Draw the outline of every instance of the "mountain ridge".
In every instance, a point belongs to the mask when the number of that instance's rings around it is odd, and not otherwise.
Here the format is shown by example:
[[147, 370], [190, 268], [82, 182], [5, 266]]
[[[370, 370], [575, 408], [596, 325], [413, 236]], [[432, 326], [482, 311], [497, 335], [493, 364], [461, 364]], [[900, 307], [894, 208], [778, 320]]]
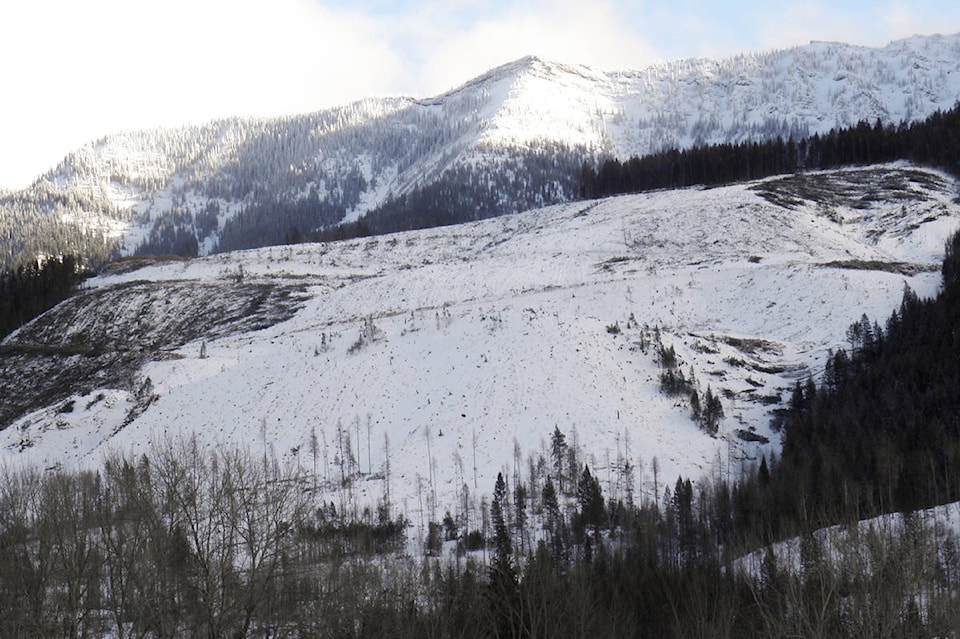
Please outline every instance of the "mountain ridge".
[[88, 144], [70, 155], [26, 190], [1, 198], [0, 227], [17, 240], [5, 250], [8, 265], [19, 256], [71, 252], [71, 242], [106, 259], [114, 249], [125, 255], [137, 252], [198, 254], [283, 243], [288, 237], [347, 222], [391, 216], [396, 230], [434, 224], [433, 219], [468, 221], [571, 200], [577, 196], [577, 172], [583, 163], [701, 144], [805, 135], [866, 120], [908, 121], [954, 105], [960, 95], [960, 35], [909, 38], [876, 49], [826, 42], [717, 60], [701, 58], [659, 63], [641, 70], [608, 72], [528, 56], [496, 68], [434, 98], [375, 98], [319, 112], [275, 118], [229, 118], [195, 126], [119, 133]]

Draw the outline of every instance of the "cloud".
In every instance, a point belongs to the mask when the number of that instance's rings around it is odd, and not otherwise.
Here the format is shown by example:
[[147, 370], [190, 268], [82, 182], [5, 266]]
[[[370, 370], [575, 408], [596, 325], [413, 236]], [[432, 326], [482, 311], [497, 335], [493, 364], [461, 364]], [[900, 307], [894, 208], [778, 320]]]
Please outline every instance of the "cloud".
[[842, 42], [864, 46], [883, 46], [892, 41], [918, 34], [951, 33], [960, 30], [960, 8], [953, 3], [929, 2], [917, 2], [907, 3], [897, 0], [881, 3], [853, 0], [845, 2], [828, 2], [819, 0], [795, 3], [785, 7], [762, 5], [752, 11], [752, 21], [755, 32], [763, 34], [761, 42], [764, 48], [781, 48], [805, 44], [813, 40]]
[[893, 39], [907, 37], [918, 34], [929, 34], [938, 33], [945, 34], [954, 33], [960, 30], [960, 7], [953, 3], [942, 6], [934, 6], [898, 1], [893, 1], [880, 8], [878, 15]]
[[482, 18], [460, 29], [439, 29], [421, 40], [423, 65], [420, 71], [419, 82], [428, 91], [435, 93], [451, 88], [495, 66], [532, 54], [553, 61], [585, 64], [605, 69], [632, 68], [644, 65], [656, 59], [655, 53], [647, 41], [625, 28], [610, 2], [586, 4], [569, 0], [553, 2], [528, 1], [509, 6], [494, 15]]
[[0, 43], [1, 59], [18, 61], [5, 74], [4, 118], [0, 118], [0, 186], [21, 186], [60, 160], [66, 153], [88, 141], [117, 130], [195, 123], [232, 115], [274, 115], [312, 111], [364, 97], [397, 91], [403, 62], [387, 43], [381, 21], [354, 13], [325, 8], [309, 0], [168, 0], [160, 4], [114, 0], [40, 1], [8, 4], [0, 10], [0, 22], [5, 28]]

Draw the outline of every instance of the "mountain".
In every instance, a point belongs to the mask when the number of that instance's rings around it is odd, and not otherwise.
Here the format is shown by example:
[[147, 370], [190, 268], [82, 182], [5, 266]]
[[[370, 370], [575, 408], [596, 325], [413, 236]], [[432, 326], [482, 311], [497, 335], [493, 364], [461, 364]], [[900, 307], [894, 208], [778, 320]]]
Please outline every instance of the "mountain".
[[[821, 372], [829, 349], [842, 348], [846, 328], [864, 314], [882, 321], [900, 301], [906, 287], [925, 297], [938, 290], [945, 238], [960, 226], [955, 180], [941, 173], [899, 164], [788, 176], [717, 188], [658, 192], [559, 205], [467, 224], [331, 243], [262, 248], [190, 260], [139, 258], [116, 261], [73, 297], [0, 342], [0, 455], [6, 464], [97, 466], [109, 450], [137, 452], [172, 438], [196, 436], [203, 446], [239, 444], [315, 470], [330, 499], [359, 510], [388, 492], [412, 521], [439, 521], [443, 511], [467, 500], [489, 494], [497, 471], [522, 472], [548, 450], [555, 427], [574, 443], [610, 496], [625, 490], [624, 461], [637, 469], [633, 486], [648, 497], [682, 474], [732, 473], [780, 446], [774, 411], [798, 381]], [[724, 416], [715, 435], [691, 418], [690, 389], [718, 397]], [[686, 380], [683, 394], [664, 393], [665, 374]]]
[[448, 93], [429, 99], [372, 99], [317, 113], [274, 119], [229, 119], [178, 129], [119, 133], [91, 143], [73, 153], [26, 190], [0, 197], [0, 220], [6, 265], [40, 254], [80, 252], [99, 262], [113, 253], [196, 254], [280, 244], [320, 229], [360, 220], [364, 232], [380, 233], [481, 219], [575, 199], [581, 163], [699, 144], [820, 133], [861, 121], [908, 122], [954, 106], [960, 94], [960, 35], [909, 38], [876, 49], [833, 43], [816, 43], [792, 49], [716, 60], [694, 59], [658, 64], [641, 70], [611, 73], [527, 57], [491, 71]]

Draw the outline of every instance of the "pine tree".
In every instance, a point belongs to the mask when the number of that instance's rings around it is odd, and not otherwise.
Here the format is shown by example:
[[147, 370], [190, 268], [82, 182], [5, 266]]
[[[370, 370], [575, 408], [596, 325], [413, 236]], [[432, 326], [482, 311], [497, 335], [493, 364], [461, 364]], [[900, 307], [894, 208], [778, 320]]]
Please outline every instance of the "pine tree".
[[761, 488], [765, 488], [770, 482], [770, 475], [765, 455], [763, 455], [761, 461], [758, 472], [758, 480]]
[[545, 526], [549, 535], [551, 556], [557, 565], [564, 565], [566, 556], [566, 530], [558, 501], [557, 491], [552, 480], [548, 476], [542, 492], [543, 507], [545, 516]]
[[715, 435], [718, 431], [720, 422], [724, 415], [722, 404], [718, 396], [712, 393], [712, 389], [708, 386], [704, 399], [702, 410], [701, 427], [709, 433]]
[[510, 535], [505, 516], [505, 511], [507, 496], [507, 488], [502, 473], [498, 473], [490, 509], [494, 533], [494, 571], [509, 568], [512, 573], [512, 566], [511, 559], [512, 551]]
[[507, 637], [518, 636], [519, 586], [517, 573], [512, 560], [512, 547], [510, 535], [505, 516], [507, 489], [502, 473], [498, 473], [490, 509], [494, 533], [494, 556], [490, 571], [489, 596], [492, 615], [498, 628], [497, 635]]
[[590, 472], [588, 466], [585, 465], [578, 484], [578, 503], [584, 527], [591, 527], [597, 535], [605, 523], [606, 515], [604, 500], [599, 482]]
[[563, 495], [563, 475], [564, 461], [568, 447], [565, 436], [556, 425], [551, 440], [551, 455], [552, 459], [559, 492]]

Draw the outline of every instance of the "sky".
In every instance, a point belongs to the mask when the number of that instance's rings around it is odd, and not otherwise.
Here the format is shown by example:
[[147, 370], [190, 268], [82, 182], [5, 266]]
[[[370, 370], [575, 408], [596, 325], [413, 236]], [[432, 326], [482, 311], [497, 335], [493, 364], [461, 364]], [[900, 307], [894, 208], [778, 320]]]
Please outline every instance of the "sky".
[[584, 64], [606, 70], [639, 69], [660, 61], [700, 56], [719, 57], [804, 45], [816, 39], [877, 47], [913, 34], [960, 33], [960, 2], [932, 0], [811, 0], [803, 2], [694, 1], [532, 0], [6, 0], [0, 6], [0, 188], [22, 188], [80, 146], [108, 134], [124, 130], [196, 124], [227, 116], [271, 116], [310, 112], [371, 96], [402, 95], [427, 98], [455, 87], [493, 67], [532, 54], [552, 61]]

